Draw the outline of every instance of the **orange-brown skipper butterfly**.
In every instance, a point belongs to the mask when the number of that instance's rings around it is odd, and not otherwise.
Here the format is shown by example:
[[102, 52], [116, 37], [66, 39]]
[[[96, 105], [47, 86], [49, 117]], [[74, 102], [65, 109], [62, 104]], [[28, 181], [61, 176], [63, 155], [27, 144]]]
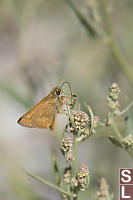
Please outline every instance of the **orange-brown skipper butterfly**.
[[64, 98], [71, 98], [71, 99], [77, 95], [72, 95], [72, 91], [71, 93], [71, 97], [69, 96], [62, 96], [63, 91], [62, 87], [64, 84], [65, 83], [67, 83], [69, 86], [71, 91], [71, 89], [70, 85], [68, 82], [64, 82], [61, 86], [57, 86], [45, 97], [34, 107], [20, 118], [17, 123], [25, 127], [36, 128], [45, 129], [50, 128], [53, 132], [56, 124], [56, 115], [59, 113], [64, 113], [63, 109], [62, 108], [65, 103]]

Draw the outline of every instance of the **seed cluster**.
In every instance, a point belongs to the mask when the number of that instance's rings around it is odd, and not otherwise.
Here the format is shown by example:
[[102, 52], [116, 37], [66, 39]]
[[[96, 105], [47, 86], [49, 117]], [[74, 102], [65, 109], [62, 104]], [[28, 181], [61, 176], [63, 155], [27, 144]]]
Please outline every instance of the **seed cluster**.
[[106, 178], [102, 178], [100, 181], [100, 185], [99, 190], [97, 193], [97, 196], [99, 200], [107, 200], [109, 196], [109, 192], [107, 183], [105, 179]]
[[87, 165], [86, 164], [82, 164], [80, 168], [80, 170], [78, 174], [78, 179], [80, 190], [81, 191], [86, 191], [84, 190], [88, 187], [89, 181], [89, 170]]
[[109, 88], [109, 96], [107, 98], [108, 107], [111, 113], [115, 116], [117, 116], [118, 115], [120, 111], [119, 112], [119, 107], [118, 96], [120, 92], [120, 90], [117, 83], [113, 83]]
[[[67, 134], [67, 136], [62, 139], [61, 137], [61, 140], [62, 144], [60, 148], [62, 153], [66, 160], [68, 165], [68, 162], [74, 160], [74, 163], [76, 160], [76, 153], [72, 151], [73, 150], [73, 142], [77, 143], [81, 141], [89, 135], [92, 128], [92, 123], [93, 125], [93, 129], [95, 129], [98, 123], [99, 119], [98, 117], [95, 118], [93, 124], [92, 122], [86, 113], [82, 111], [79, 111], [71, 110], [71, 113], [68, 113], [69, 119], [69, 121], [64, 130], [63, 134]], [[75, 174], [71, 167], [71, 162], [69, 162], [70, 165], [69, 166], [65, 168], [62, 180], [63, 181], [63, 185], [68, 188], [69, 191], [72, 192], [72, 196], [74, 200], [76, 200], [79, 191], [84, 191], [86, 190], [89, 184], [89, 170], [87, 165], [83, 164], [80, 166], [80, 170], [79, 170], [73, 178], [73, 174]], [[63, 198], [64, 200], [68, 200], [69, 197], [68, 196], [63, 194]], [[68, 134], [69, 134], [72, 133], [71, 138]]]
[[129, 135], [123, 139], [123, 143], [126, 149], [133, 150], [133, 137], [130, 135]]
[[73, 142], [70, 136], [66, 136], [62, 141], [62, 143], [61, 150], [63, 154], [67, 161], [70, 160], [72, 160], [72, 146]]
[[71, 182], [74, 187], [79, 187], [77, 188], [81, 191], [86, 191], [84, 190], [88, 187], [89, 181], [89, 170], [87, 165], [86, 164], [82, 164], [80, 168], [79, 174], [78, 172], [76, 179], [75, 177], [73, 178], [72, 178]]
[[72, 178], [71, 183], [74, 187], [77, 187], [78, 186], [78, 182], [76, 178], [74, 178], [76, 177]]
[[[74, 122], [75, 126], [78, 131], [84, 132], [85, 130], [86, 125], [89, 121], [89, 117], [88, 116], [85, 112], [81, 111], [77, 111], [73, 110], [72, 113], [72, 118]], [[75, 131], [75, 129], [71, 123], [70, 126], [70, 132], [74, 133], [73, 132]]]

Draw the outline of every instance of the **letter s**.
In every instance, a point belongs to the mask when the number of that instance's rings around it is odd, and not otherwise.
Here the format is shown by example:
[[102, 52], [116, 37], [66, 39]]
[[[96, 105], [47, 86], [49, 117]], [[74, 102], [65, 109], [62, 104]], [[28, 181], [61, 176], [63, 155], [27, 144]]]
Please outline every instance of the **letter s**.
[[[131, 181], [131, 176], [128, 174], [131, 174], [131, 171], [129, 170], [123, 170], [122, 169], [121, 174], [123, 177], [122, 176], [121, 181], [125, 183], [127, 183]], [[123, 178], [124, 177], [126, 177], [126, 179]]]

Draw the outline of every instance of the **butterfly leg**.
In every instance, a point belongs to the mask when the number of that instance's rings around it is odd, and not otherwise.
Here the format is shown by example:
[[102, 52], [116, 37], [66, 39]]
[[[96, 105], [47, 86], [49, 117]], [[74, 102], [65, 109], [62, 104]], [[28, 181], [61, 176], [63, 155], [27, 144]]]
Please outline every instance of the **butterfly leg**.
[[64, 110], [61, 109], [57, 111], [59, 112], [57, 113], [61, 114], [65, 114]]
[[53, 123], [50, 127], [50, 130], [53, 131], [54, 131], [56, 123], [56, 118], [55, 116]]
[[73, 100], [72, 97], [66, 96], [62, 96], [62, 97], [67, 99], [71, 99], [71, 103], [68, 103], [66, 99], [66, 101], [63, 100], [63, 103], [66, 105], [71, 107], [71, 109], [73, 109], [77, 100], [75, 97], [77, 96], [75, 95], [73, 95]]

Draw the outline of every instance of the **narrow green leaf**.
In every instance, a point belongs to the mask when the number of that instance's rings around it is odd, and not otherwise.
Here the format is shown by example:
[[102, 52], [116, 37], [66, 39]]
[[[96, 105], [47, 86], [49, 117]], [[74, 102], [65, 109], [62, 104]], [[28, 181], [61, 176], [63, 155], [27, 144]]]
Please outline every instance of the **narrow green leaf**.
[[26, 171], [25, 172], [26, 174], [31, 177], [38, 181], [47, 185], [51, 187], [56, 190], [58, 190], [58, 191], [63, 193], [69, 196], [71, 196], [71, 194], [70, 193], [55, 185], [46, 180], [32, 174]]
[[119, 147], [123, 148], [123, 146], [114, 136], [110, 135], [108, 135], [108, 139], [115, 145]]

